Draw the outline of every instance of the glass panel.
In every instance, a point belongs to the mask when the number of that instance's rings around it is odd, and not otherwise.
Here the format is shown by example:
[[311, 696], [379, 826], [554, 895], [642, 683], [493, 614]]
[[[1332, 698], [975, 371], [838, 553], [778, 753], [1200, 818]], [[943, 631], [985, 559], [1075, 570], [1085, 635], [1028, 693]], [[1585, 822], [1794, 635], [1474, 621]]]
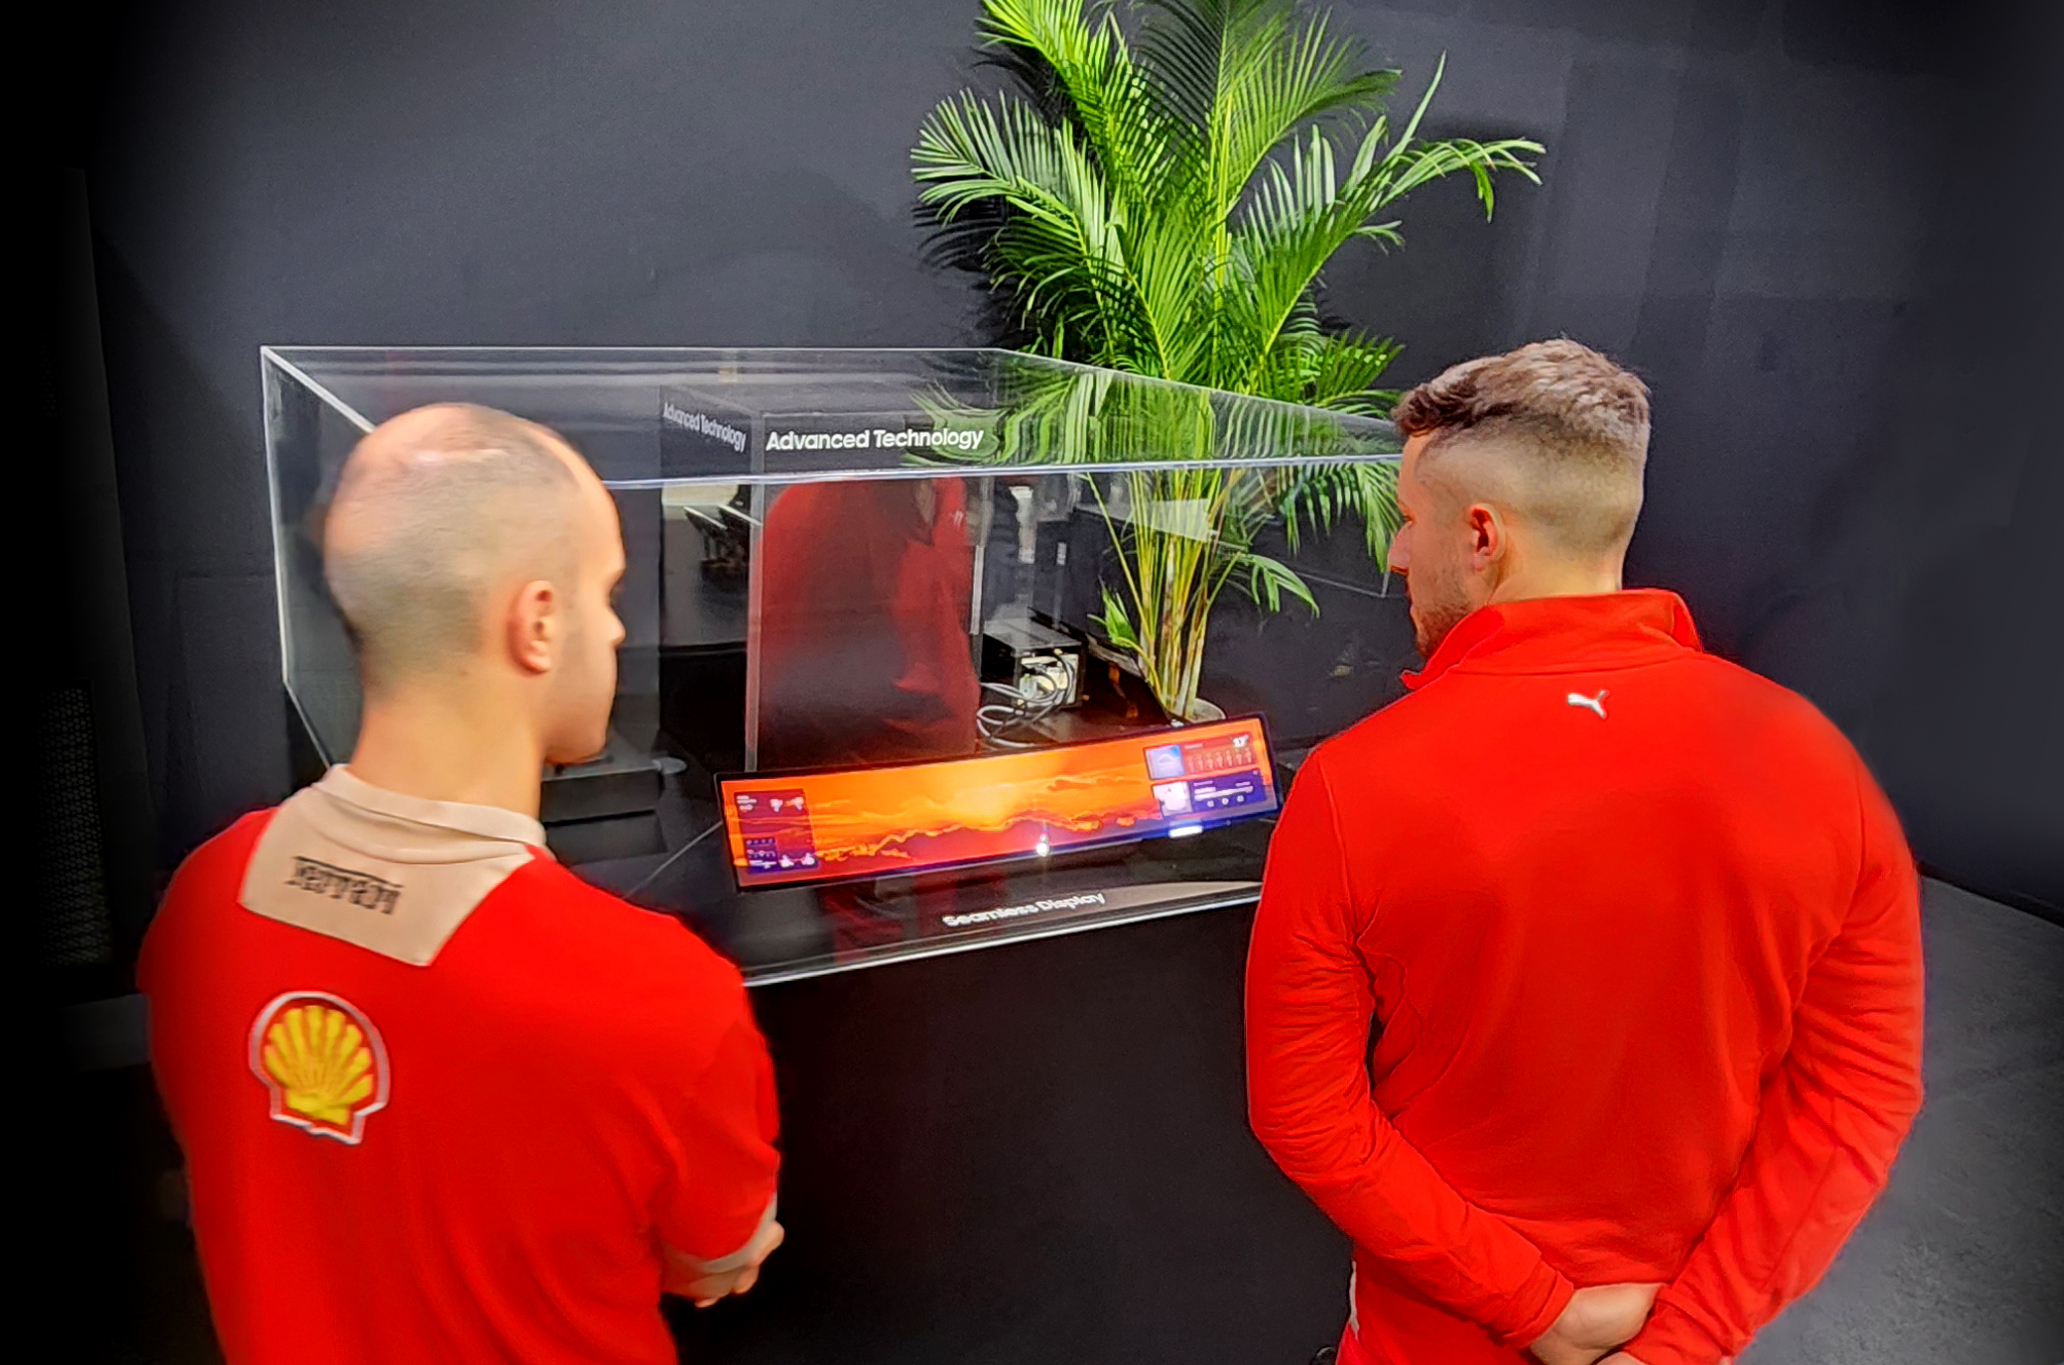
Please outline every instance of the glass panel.
[[366, 429], [365, 421], [268, 355], [263, 364], [266, 433], [284, 669], [288, 691], [325, 761], [338, 762], [347, 757], [356, 738], [360, 701], [356, 668], [341, 618], [324, 583], [321, 552], [322, 523], [343, 461]]
[[594, 882], [689, 918], [759, 979], [1252, 899], [1267, 842], [1267, 819], [942, 872], [740, 892], [717, 808], [717, 777], [958, 758], [1153, 732], [1222, 715], [1262, 717], [1283, 790], [1305, 750], [1390, 699], [1413, 656], [1404, 603], [1379, 566], [1386, 526], [1367, 527], [1353, 508], [1394, 485], [1397, 436], [1390, 424], [995, 351], [617, 350], [290, 348], [263, 352], [287, 685], [325, 757], [348, 757], [359, 704], [347, 639], [321, 580], [320, 527], [338, 467], [364, 429], [424, 402], [467, 401], [502, 408], [557, 428], [590, 459], [618, 499], [629, 566], [620, 603], [627, 630], [608, 750], [595, 761], [547, 774], [544, 811], [555, 852]]

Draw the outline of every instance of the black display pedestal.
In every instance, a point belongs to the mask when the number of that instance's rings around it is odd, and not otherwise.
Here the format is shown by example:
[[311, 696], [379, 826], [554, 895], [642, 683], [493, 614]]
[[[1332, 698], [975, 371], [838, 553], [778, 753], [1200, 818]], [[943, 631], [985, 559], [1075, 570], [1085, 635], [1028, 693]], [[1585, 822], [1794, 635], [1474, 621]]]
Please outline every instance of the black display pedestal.
[[758, 987], [751, 997], [775, 1058], [785, 1128], [782, 1216], [790, 1237], [754, 1293], [702, 1313], [675, 1302], [670, 1310], [685, 1361], [770, 1365], [821, 1361], [1033, 1365], [1067, 1361], [1265, 1362], [1300, 1365], [1337, 1336], [1346, 1314], [1347, 1242], [1272, 1166], [1245, 1124], [1241, 981], [1250, 911], [1236, 907]]

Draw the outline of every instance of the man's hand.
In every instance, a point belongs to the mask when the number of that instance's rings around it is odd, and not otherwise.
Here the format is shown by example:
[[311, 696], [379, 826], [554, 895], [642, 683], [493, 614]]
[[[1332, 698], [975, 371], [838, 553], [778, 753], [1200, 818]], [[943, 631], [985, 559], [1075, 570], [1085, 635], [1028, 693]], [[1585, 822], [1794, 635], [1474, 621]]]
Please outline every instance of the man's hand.
[[[1542, 1365], [1595, 1365], [1638, 1334], [1662, 1285], [1658, 1283], [1626, 1283], [1578, 1288], [1564, 1310], [1543, 1336], [1527, 1348]], [[1625, 1365], [1631, 1358], [1620, 1352], [1615, 1358], [1616, 1365]]]
[[778, 1221], [768, 1221], [744, 1251], [744, 1262], [736, 1268], [711, 1273], [698, 1263], [671, 1248], [667, 1249], [662, 1287], [663, 1292], [689, 1298], [700, 1308], [706, 1308], [728, 1296], [746, 1293], [756, 1285], [761, 1267], [767, 1258], [784, 1241], [785, 1233]]

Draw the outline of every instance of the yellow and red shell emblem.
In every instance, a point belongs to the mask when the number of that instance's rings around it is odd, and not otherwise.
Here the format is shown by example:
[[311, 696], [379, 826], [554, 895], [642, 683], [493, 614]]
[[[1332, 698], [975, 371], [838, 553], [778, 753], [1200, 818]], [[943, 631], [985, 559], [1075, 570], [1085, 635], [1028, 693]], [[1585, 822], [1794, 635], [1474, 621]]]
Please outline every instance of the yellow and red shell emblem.
[[361, 1140], [366, 1118], [386, 1105], [389, 1081], [388, 1058], [379, 1032], [359, 1009], [335, 995], [319, 992], [287, 992], [269, 1003], [253, 1023], [250, 1042], [252, 1070], [269, 1090], [272, 1119], [354, 1145]]

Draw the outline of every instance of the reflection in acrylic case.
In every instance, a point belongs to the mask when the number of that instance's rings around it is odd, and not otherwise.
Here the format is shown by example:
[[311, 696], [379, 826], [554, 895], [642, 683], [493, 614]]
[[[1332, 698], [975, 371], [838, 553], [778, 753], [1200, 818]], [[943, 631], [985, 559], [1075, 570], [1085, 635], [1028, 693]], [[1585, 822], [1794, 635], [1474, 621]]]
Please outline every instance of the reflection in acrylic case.
[[[1272, 792], [1233, 785], [1245, 756], [1191, 748], [1206, 726], [1170, 729], [1099, 627], [1107, 589], [1124, 595], [1131, 528], [1175, 526], [1171, 479], [1251, 490], [1349, 464], [1391, 479], [1401, 442], [1392, 424], [993, 349], [266, 347], [259, 351], [284, 681], [314, 766], [349, 757], [361, 703], [348, 637], [322, 576], [320, 528], [350, 448], [375, 425], [429, 402], [482, 403], [555, 428], [593, 465], [617, 503], [627, 560], [618, 609], [627, 629], [606, 755], [547, 775], [542, 817], [553, 852], [592, 883], [691, 920], [755, 980], [856, 965], [828, 948], [831, 912], [809, 892], [741, 901], [716, 773], [750, 773], [796, 788], [799, 770], [984, 757], [999, 744], [980, 728], [979, 644], [992, 621], [1027, 619], [1085, 642], [1084, 703], [1005, 737], [1035, 747], [1130, 734], [1140, 742], [1127, 759], [1139, 809], [1087, 833], [1137, 842], [1138, 852], [1064, 859], [1080, 830], [1050, 822], [1047, 860], [1030, 853], [1008, 870], [926, 881], [969, 901], [959, 940], [1034, 933], [1042, 915], [989, 915], [995, 877], [1026, 903], [1071, 902], [1078, 920], [1114, 923], [1147, 907], [1212, 908], [1252, 893], [1265, 851]], [[1217, 599], [1198, 694], [1226, 713], [1266, 716], [1269, 736], [1294, 758], [1396, 695], [1414, 653], [1407, 610], [1352, 518], [1290, 536], [1275, 498], [1264, 499], [1252, 546], [1302, 577], [1318, 605], [1271, 611], [1231, 588]], [[769, 874], [822, 872], [830, 838], [813, 797], [751, 837]], [[899, 929], [864, 959], [923, 953], [938, 927], [904, 899], [869, 912]], [[1189, 813], [1166, 817], [1154, 786], [1181, 782]], [[1141, 822], [1204, 838], [1136, 840]]]

